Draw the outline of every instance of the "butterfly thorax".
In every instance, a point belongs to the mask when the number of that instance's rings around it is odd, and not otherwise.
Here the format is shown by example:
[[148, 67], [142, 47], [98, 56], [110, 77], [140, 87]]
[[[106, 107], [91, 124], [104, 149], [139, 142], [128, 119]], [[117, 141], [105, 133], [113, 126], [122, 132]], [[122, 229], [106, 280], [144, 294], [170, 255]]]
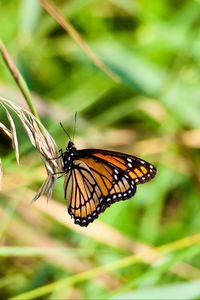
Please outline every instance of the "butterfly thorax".
[[73, 161], [77, 159], [78, 153], [76, 148], [75, 147], [73, 142], [69, 141], [66, 150], [63, 154], [63, 169], [65, 172], [69, 172], [72, 169]]

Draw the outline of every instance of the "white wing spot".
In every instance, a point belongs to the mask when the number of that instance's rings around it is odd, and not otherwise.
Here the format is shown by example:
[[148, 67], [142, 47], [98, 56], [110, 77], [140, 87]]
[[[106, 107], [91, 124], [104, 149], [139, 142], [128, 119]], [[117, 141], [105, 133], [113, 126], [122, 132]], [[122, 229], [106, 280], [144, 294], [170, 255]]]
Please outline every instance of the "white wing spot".
[[103, 198], [102, 196], [99, 200], [100, 203], [102, 203], [104, 199]]
[[118, 177], [115, 173], [114, 175], [114, 178], [117, 182], [118, 178]]
[[133, 168], [133, 165], [130, 163], [128, 163], [128, 167], [131, 168]]
[[132, 159], [128, 158], [127, 157], [127, 161], [131, 163], [132, 163]]
[[114, 172], [117, 174], [119, 174], [119, 171], [116, 169], [114, 169]]

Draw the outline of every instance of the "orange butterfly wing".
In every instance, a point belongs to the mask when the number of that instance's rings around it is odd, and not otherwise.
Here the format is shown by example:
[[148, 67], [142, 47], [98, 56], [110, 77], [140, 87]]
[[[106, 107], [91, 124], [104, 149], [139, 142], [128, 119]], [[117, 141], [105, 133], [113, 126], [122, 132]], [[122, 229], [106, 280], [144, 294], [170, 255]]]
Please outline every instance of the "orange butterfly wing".
[[78, 224], [82, 226], [86, 226], [96, 218], [97, 218], [99, 213], [103, 211], [106, 207], [100, 204], [102, 201], [102, 194], [101, 190], [94, 177], [94, 176], [86, 164], [79, 160], [73, 161], [74, 167], [65, 177], [64, 187], [65, 195], [68, 205], [68, 211], [70, 215], [74, 218], [76, 224]]
[[136, 185], [142, 183], [146, 182], [153, 178], [156, 174], [156, 168], [151, 164], [137, 157], [117, 152], [94, 149], [77, 150], [77, 158], [73, 162], [73, 166], [69, 172], [65, 176], [65, 181], [64, 185], [65, 189], [65, 197], [68, 202], [68, 212], [74, 219], [75, 223], [81, 226], [86, 226], [96, 218], [101, 213], [114, 202], [128, 199], [134, 195], [136, 191]]
[[104, 201], [103, 202], [107, 208], [111, 204], [117, 201], [121, 200], [125, 200], [129, 198], [135, 194], [136, 190], [136, 185], [134, 181], [124, 172], [115, 166], [107, 163], [108, 162], [97, 161], [92, 158], [81, 158], [82, 161], [88, 166], [95, 178], [98, 184], [101, 189]]
[[156, 175], [157, 171], [155, 167], [151, 164], [146, 161], [134, 156], [124, 154], [119, 152], [102, 150], [94, 149], [86, 149], [82, 150], [79, 150], [78, 153], [80, 159], [84, 161], [86, 159], [90, 158], [94, 160], [96, 162], [101, 162], [106, 165], [108, 165], [116, 170], [120, 170], [126, 174], [127, 174], [129, 178], [135, 182], [137, 184], [141, 184], [146, 182], [150, 180]]

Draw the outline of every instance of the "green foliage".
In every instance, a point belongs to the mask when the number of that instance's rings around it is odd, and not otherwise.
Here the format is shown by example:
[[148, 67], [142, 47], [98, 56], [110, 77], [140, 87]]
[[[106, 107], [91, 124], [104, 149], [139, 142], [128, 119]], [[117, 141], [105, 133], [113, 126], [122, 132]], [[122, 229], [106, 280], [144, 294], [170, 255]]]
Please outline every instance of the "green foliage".
[[[9, 140], [1, 134], [1, 146], [0, 153], [5, 173], [0, 196], [0, 254], [1, 258], [0, 273], [0, 298], [37, 299], [44, 297], [50, 299], [198, 299], [200, 292], [199, 284], [200, 270], [200, 238], [198, 234], [200, 230], [200, 178], [199, 174], [200, 162], [200, 83], [200, 1], [157, 0], [153, 1], [112, 0], [102, 1], [93, 0], [53, 1], [60, 12], [68, 19], [99, 59], [119, 78], [119, 82], [115, 81], [96, 66], [74, 41], [42, 7], [38, 0], [0, 1], [0, 37], [28, 85], [41, 120], [57, 142], [59, 148], [66, 147], [67, 137], [58, 124], [63, 122], [66, 129], [73, 135], [74, 113], [79, 112], [75, 138], [77, 148], [91, 147], [118, 150], [142, 157], [155, 164], [158, 169], [157, 177], [149, 183], [139, 187], [133, 199], [116, 203], [86, 229], [79, 229], [68, 216], [62, 188], [62, 178], [56, 185], [53, 199], [47, 205], [42, 197], [33, 206], [29, 203], [45, 177], [45, 169], [21, 128], [17, 125], [20, 143], [20, 166], [16, 166]], [[6, 66], [0, 59], [0, 95], [25, 107], [24, 101]], [[4, 123], [5, 117], [1, 109], [0, 121]]]

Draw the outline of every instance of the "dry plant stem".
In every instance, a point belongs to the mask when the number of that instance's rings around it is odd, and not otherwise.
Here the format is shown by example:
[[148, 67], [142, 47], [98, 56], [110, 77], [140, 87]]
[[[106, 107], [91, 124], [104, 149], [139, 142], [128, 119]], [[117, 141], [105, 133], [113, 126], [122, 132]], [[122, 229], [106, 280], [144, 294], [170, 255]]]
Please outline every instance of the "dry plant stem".
[[26, 83], [15, 65], [10, 56], [5, 46], [1, 40], [0, 41], [0, 50], [2, 57], [6, 64], [10, 72], [16, 83], [23, 95], [30, 110], [35, 117], [39, 120], [39, 117], [35, 108], [33, 104], [32, 98], [29, 90]]
[[15, 125], [12, 117], [5, 106], [5, 105], [2, 104], [2, 105], [4, 108], [6, 112], [7, 118], [10, 124], [10, 132], [12, 143], [12, 148], [14, 149], [17, 163], [19, 164], [19, 151], [17, 135]]
[[8, 108], [15, 112], [19, 118], [32, 144], [38, 151], [44, 163], [48, 176], [44, 182], [40, 189], [33, 199], [35, 202], [42, 194], [47, 193], [47, 199], [50, 199], [52, 194], [55, 183], [57, 178], [56, 174], [62, 170], [62, 167], [59, 159], [55, 160], [52, 160], [53, 157], [57, 157], [57, 147], [55, 142], [48, 132], [37, 118], [30, 112], [24, 109], [10, 101], [1, 97], [0, 98], [0, 105], [2, 105], [6, 111], [8, 119], [10, 123], [11, 128], [10, 132], [0, 121], [0, 127], [6, 134], [10, 136], [16, 156], [17, 160], [19, 159], [18, 142], [17, 138], [15, 125], [13, 120], [7, 109]]
[[[96, 241], [96, 242], [105, 244], [108, 246], [133, 252], [135, 254], [145, 253], [151, 251], [155, 250], [155, 255], [157, 260], [163, 260], [163, 256], [156, 252], [156, 249], [146, 244], [135, 242], [126, 237], [122, 235], [115, 229], [105, 224], [103, 224], [99, 221], [95, 222], [92, 227], [88, 227], [87, 229], [77, 226], [70, 221], [70, 219], [66, 218], [65, 206], [61, 204], [56, 202], [52, 199], [51, 203], [51, 207], [47, 209], [43, 200], [35, 206], [35, 207], [45, 214], [51, 217], [58, 222], [74, 231], [79, 234], [84, 235]], [[175, 266], [170, 267], [169, 271], [183, 278], [187, 278], [182, 272], [182, 270], [191, 269], [188, 264], [182, 262], [178, 262]], [[154, 260], [153, 256], [149, 257], [145, 257], [143, 261], [148, 264], [154, 264]], [[27, 190], [27, 196], [33, 192]], [[195, 278], [200, 278], [200, 271], [198, 274]], [[195, 274], [198, 272], [196, 270]], [[98, 231], [98, 235], [96, 234]], [[29, 197], [32, 198], [32, 196]]]
[[35, 289], [36, 290], [29, 291], [12, 298], [13, 299], [35, 299], [36, 297], [40, 297], [46, 295], [50, 293], [56, 289], [62, 288], [63, 286], [68, 287], [95, 277], [105, 272], [112, 272], [135, 264], [149, 257], [155, 260], [157, 259], [157, 254], [159, 258], [159, 256], [156, 252], [160, 254], [170, 253], [177, 250], [192, 246], [200, 242], [200, 233], [188, 237], [157, 247], [156, 247], [151, 250], [143, 252], [139, 254], [129, 256], [120, 260], [118, 260], [109, 264], [105, 265], [89, 270], [83, 272], [64, 279], [59, 280], [54, 282]]
[[94, 64], [111, 78], [116, 82], [118, 83], [120, 82], [120, 78], [109, 69], [95, 54], [90, 48], [87, 43], [83, 40], [79, 33], [78, 33], [70, 22], [64, 18], [55, 6], [50, 1], [46, 0], [40, 0], [40, 2], [43, 7], [56, 21], [65, 31], [67, 31], [70, 36], [75, 42], [85, 53]]

